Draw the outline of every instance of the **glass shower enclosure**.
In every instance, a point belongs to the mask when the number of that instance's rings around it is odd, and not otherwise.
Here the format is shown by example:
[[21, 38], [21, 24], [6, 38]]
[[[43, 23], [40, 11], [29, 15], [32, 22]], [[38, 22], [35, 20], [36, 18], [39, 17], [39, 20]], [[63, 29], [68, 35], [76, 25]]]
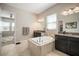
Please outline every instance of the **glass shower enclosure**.
[[0, 17], [0, 34], [1, 46], [4, 46], [10, 44], [14, 44], [14, 40], [15, 28], [15, 20], [11, 18], [4, 17]]

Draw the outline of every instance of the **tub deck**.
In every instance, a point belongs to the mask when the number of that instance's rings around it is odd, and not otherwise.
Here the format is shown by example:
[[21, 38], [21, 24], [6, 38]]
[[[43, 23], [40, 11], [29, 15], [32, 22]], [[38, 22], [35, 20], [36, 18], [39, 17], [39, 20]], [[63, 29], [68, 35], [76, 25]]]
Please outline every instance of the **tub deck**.
[[[33, 38], [29, 40], [29, 50], [31, 51], [31, 55], [36, 56], [43, 56], [53, 51], [54, 47], [54, 40], [50, 37], [44, 37], [40, 38], [43, 40], [39, 41], [37, 40], [39, 40], [38, 36], [37, 38]], [[47, 41], [42, 41], [45, 40]]]

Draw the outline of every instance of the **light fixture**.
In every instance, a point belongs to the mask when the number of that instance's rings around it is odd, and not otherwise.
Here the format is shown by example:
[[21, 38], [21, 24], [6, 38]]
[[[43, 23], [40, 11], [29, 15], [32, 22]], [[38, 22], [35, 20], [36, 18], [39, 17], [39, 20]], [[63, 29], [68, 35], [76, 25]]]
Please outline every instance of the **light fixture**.
[[79, 11], [79, 7], [74, 7], [76, 8], [71, 8], [67, 10], [62, 12], [62, 15], [66, 15], [64, 16], [70, 15], [76, 13], [78, 13]]
[[68, 15], [69, 13], [70, 15], [74, 13], [72, 9], [69, 9], [68, 11]]
[[74, 10], [75, 13], [78, 13], [79, 11], [79, 7], [75, 7]]
[[68, 12], [67, 11], [63, 11], [62, 14], [64, 15], [68, 15]]
[[44, 18], [40, 18], [39, 20], [38, 18], [38, 22], [44, 22]]
[[44, 21], [39, 19], [38, 22], [42, 22]]

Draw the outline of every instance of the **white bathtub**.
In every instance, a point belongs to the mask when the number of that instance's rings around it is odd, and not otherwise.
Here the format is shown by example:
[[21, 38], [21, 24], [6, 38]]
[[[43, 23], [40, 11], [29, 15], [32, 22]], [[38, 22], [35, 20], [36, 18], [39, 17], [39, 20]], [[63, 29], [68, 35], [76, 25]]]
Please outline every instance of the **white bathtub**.
[[29, 48], [31, 52], [31, 54], [37, 56], [41, 55], [45, 55], [48, 54], [48, 53], [53, 51], [54, 47], [54, 39], [52, 37], [48, 36], [41, 36], [43, 37], [38, 37], [30, 39], [29, 42]]
[[38, 37], [30, 39], [36, 44], [36, 45], [41, 46], [49, 43], [55, 40], [51, 37], [49, 36], [41, 36], [43, 37]]

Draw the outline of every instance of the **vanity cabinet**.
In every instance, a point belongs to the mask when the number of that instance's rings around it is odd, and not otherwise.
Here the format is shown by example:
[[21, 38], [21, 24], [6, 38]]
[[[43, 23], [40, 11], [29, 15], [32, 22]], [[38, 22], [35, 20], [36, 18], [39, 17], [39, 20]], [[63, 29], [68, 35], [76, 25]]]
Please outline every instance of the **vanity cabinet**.
[[79, 56], [79, 38], [76, 38], [72, 37], [74, 38], [70, 37], [70, 55]]
[[55, 48], [58, 50], [70, 55], [75, 56], [79, 56], [79, 38], [66, 36], [60, 35], [55, 35]]
[[56, 49], [61, 51], [65, 53], [68, 53], [69, 51], [69, 47], [68, 49], [69, 45], [69, 38], [68, 40], [66, 36], [64, 36], [56, 35], [55, 38], [55, 47]]

